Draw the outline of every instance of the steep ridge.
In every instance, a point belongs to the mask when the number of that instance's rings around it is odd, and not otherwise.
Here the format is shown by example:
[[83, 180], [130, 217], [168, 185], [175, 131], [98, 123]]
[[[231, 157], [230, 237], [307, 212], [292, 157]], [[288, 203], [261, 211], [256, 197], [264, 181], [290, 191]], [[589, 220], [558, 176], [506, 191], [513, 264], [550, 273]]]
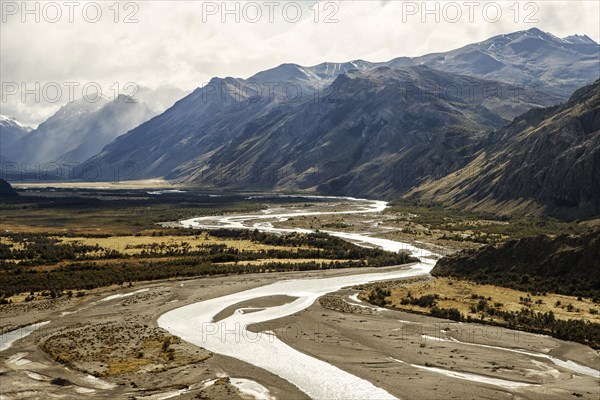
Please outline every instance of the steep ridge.
[[224, 79], [215, 78], [202, 88], [198, 88], [192, 93], [176, 103], [162, 114], [142, 124], [108, 145], [98, 154], [85, 163], [97, 166], [102, 173], [97, 179], [113, 179], [109, 172], [128, 168], [131, 176], [121, 176], [122, 179], [134, 179], [167, 175], [184, 162], [197, 156], [215, 150], [232, 138], [239, 126], [252, 119], [274, 104], [275, 100], [243, 80], [229, 77]]
[[482, 143], [482, 148], [465, 167], [440, 179], [431, 179], [409, 192], [408, 197], [431, 200], [454, 206], [483, 210], [491, 207], [508, 212], [516, 210], [529, 211], [542, 209], [549, 213], [568, 218], [585, 218], [600, 214], [600, 79], [593, 84], [577, 90], [565, 104], [544, 109], [532, 110], [515, 119], [511, 124], [490, 134]]

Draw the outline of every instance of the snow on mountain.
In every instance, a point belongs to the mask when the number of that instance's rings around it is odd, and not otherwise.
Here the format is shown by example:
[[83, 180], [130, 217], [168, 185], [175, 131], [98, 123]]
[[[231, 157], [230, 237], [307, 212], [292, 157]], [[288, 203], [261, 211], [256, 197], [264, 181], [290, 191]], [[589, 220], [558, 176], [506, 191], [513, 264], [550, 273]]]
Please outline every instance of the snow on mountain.
[[16, 117], [0, 115], [0, 127], [5, 128], [13, 127], [21, 130], [25, 132], [28, 132], [34, 129], [30, 127], [21, 123], [14, 118]]
[[0, 162], [5, 163], [13, 160], [9, 157], [15, 153], [15, 145], [22, 139], [32, 131], [32, 128], [21, 123], [13, 117], [0, 115]]

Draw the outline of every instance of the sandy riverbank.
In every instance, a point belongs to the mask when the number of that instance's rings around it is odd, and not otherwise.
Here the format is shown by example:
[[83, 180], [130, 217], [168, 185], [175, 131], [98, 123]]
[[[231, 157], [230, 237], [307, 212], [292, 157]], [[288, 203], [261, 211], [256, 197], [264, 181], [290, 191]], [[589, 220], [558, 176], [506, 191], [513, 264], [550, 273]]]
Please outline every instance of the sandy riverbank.
[[[468, 345], [472, 343], [509, 348], [518, 348], [570, 359], [588, 367], [600, 369], [600, 355], [588, 347], [543, 336], [476, 324], [461, 324], [444, 320], [389, 310], [364, 312], [365, 303], [356, 303], [351, 297], [357, 290], [342, 290], [336, 294], [348, 307], [342, 309], [317, 302], [304, 311], [270, 323], [271, 328], [281, 340], [298, 350], [327, 362], [375, 384], [400, 398], [411, 399], [553, 399], [580, 398], [596, 400], [600, 394], [597, 378], [575, 373], [540, 357], [533, 357], [498, 349]], [[473, 376], [478, 381], [446, 376], [442, 373], [424, 370], [410, 364]], [[449, 340], [458, 340], [466, 343], [454, 343]], [[513, 388], [511, 384], [527, 386]]]

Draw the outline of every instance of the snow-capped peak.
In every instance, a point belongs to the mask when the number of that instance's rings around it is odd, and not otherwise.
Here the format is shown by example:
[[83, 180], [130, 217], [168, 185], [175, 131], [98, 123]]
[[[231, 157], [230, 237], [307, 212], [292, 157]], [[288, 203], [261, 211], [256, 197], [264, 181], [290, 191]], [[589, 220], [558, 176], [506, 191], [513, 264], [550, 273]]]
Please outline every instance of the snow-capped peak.
[[576, 34], [563, 38], [562, 41], [571, 44], [598, 44], [592, 39], [586, 35], [580, 35]]
[[5, 127], [17, 127], [23, 130], [28, 132], [32, 130], [32, 128], [28, 126], [17, 121], [15, 117], [9, 116], [0, 115], [0, 126]]

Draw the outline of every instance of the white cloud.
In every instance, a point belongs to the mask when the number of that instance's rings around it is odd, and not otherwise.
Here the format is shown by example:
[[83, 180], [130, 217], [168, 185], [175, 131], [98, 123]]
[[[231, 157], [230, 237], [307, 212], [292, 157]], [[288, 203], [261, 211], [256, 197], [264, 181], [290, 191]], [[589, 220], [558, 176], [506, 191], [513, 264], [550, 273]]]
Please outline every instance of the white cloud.
[[[502, 18], [494, 23], [486, 21], [482, 12], [485, 2], [475, 9], [472, 22], [468, 21], [467, 8], [459, 1], [463, 14], [459, 22], [434, 21], [435, 15], [428, 14], [424, 23], [421, 12], [403, 17], [403, 12], [423, 2], [373, 1], [320, 2], [319, 22], [314, 22], [314, 2], [301, 1], [303, 18], [297, 23], [286, 22], [281, 11], [287, 2], [281, 2], [275, 10], [273, 23], [268, 21], [268, 7], [264, 1], [256, 1], [264, 13], [258, 23], [234, 22], [234, 15], [228, 15], [224, 24], [220, 14], [203, 17], [203, 8], [210, 7], [209, 2], [193, 1], [171, 1], [131, 2], [140, 7], [135, 16], [140, 22], [127, 25], [121, 20], [135, 8], [124, 9], [125, 2], [120, 2], [119, 24], [114, 22], [113, 2], [100, 2], [104, 14], [98, 23], [85, 22], [81, 12], [84, 2], [74, 11], [74, 24], [68, 21], [67, 9], [62, 1], [55, 2], [64, 12], [59, 23], [35, 22], [32, 15], [25, 24], [20, 21], [21, 13], [7, 15], [9, 3], [23, 3], [1, 0], [2, 16], [0, 43], [1, 82], [25, 82], [30, 88], [36, 83], [99, 82], [105, 94], [112, 94], [110, 89], [116, 81], [121, 87], [128, 82], [135, 82], [145, 89], [141, 92], [150, 104], [167, 106], [179, 96], [207, 82], [214, 76], [247, 76], [285, 62], [313, 65], [325, 61], [346, 61], [354, 59], [382, 61], [401, 56], [414, 56], [451, 49], [495, 35], [535, 27], [562, 37], [576, 33], [588, 35], [596, 41], [600, 40], [599, 2], [595, 1], [556, 1], [520, 2], [520, 11], [516, 22], [512, 1], [498, 1], [502, 8]], [[69, 99], [66, 93], [60, 101], [35, 103], [31, 95], [25, 104], [16, 95], [1, 103], [1, 113], [12, 115], [27, 123], [39, 123]], [[536, 8], [524, 9], [527, 2], [539, 8], [535, 16], [537, 23], [527, 23], [522, 20]], [[334, 10], [337, 23], [324, 23], [323, 19]], [[450, 19], [455, 16], [447, 2], [441, 2], [440, 11], [445, 5]], [[488, 17], [494, 17], [493, 8], [489, 7]], [[293, 3], [289, 9], [288, 16], [293, 16]], [[224, 1], [211, 3], [221, 8]], [[239, 2], [240, 10], [249, 2]], [[248, 7], [248, 18], [255, 16]], [[428, 7], [433, 8], [435, 2], [428, 2]], [[228, 1], [228, 8], [236, 3]], [[47, 2], [41, 2], [40, 11]]]

